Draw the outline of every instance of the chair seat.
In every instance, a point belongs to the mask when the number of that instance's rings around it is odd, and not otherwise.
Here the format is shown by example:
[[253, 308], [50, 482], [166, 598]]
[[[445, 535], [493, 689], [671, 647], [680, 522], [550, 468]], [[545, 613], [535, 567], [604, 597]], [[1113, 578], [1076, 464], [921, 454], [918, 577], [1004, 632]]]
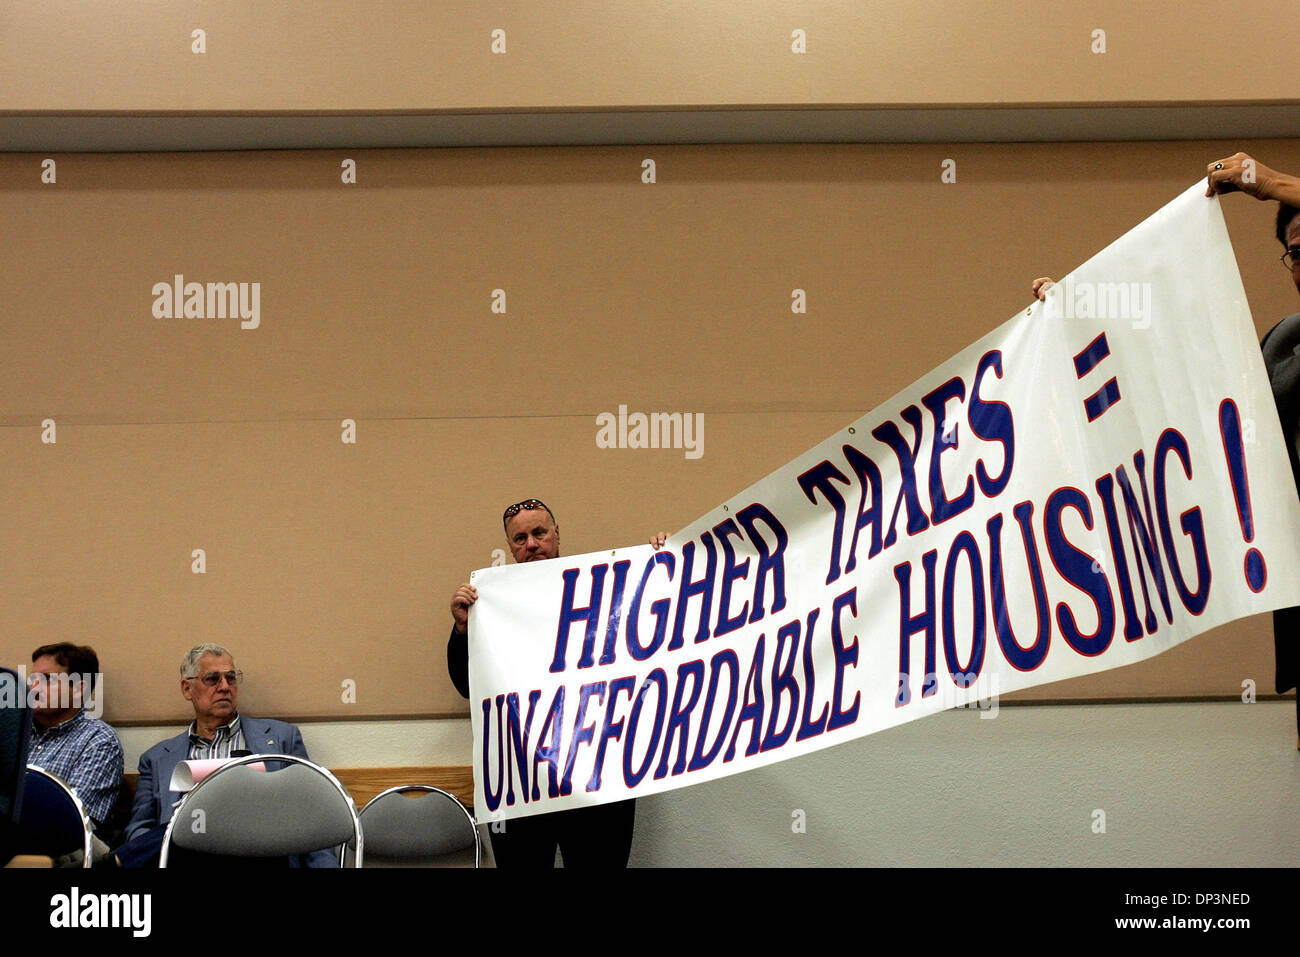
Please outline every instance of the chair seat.
[[[161, 866], [166, 866], [170, 844], [188, 851], [236, 857], [285, 857], [339, 846], [362, 837], [353, 800], [328, 770], [293, 755], [253, 755], [236, 759], [208, 775], [191, 790], [174, 813], [164, 840]], [[259, 762], [287, 765], [279, 770], [255, 770], [247, 765]]]
[[90, 843], [91, 824], [82, 804], [71, 787], [56, 775], [29, 764], [24, 785], [24, 794], [15, 842], [15, 853], [47, 856], [53, 858], [61, 857], [80, 850], [87, 854]]
[[429, 785], [406, 785], [388, 789], [367, 803], [359, 815], [366, 842], [366, 853], [372, 866], [480, 866], [480, 845], [476, 825], [468, 810], [450, 793]]

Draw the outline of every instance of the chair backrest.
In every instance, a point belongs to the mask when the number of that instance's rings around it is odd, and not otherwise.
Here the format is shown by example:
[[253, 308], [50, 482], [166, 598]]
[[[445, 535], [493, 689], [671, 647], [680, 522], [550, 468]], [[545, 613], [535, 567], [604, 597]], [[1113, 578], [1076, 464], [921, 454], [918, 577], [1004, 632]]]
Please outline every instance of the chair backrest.
[[450, 792], [428, 785], [406, 785], [387, 789], [365, 804], [359, 815], [365, 839], [365, 853], [369, 866], [468, 866], [472, 849], [472, 867], [480, 867], [481, 847], [475, 821], [463, 804]]
[[[360, 848], [357, 867], [365, 850], [356, 808], [349, 794], [329, 771], [305, 759], [290, 755], [254, 755], [234, 759], [200, 781], [180, 803], [166, 829], [159, 865], [166, 868], [171, 843], [188, 851], [244, 857], [279, 857], [339, 846], [354, 840]], [[281, 770], [262, 772], [246, 766], [258, 762], [285, 764]]]
[[27, 689], [16, 670], [0, 666], [0, 867], [8, 862], [12, 856], [22, 805], [27, 758], [30, 744], [32, 713], [27, 704]]
[[59, 776], [34, 765], [27, 765], [24, 797], [16, 841], [18, 853], [59, 857], [81, 850], [83, 854], [82, 867], [92, 867], [92, 825], [88, 814], [74, 790]]

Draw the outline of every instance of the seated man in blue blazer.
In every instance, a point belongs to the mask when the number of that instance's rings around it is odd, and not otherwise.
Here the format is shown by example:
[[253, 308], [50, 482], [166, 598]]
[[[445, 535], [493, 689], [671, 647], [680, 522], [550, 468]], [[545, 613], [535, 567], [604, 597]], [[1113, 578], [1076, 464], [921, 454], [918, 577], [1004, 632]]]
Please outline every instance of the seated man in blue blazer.
[[[240, 715], [236, 704], [242, 674], [236, 670], [232, 654], [220, 645], [208, 643], [191, 649], [180, 666], [181, 693], [193, 706], [196, 718], [187, 730], [150, 748], [140, 757], [138, 786], [125, 836], [127, 842], [116, 854], [122, 866], [138, 866], [154, 862], [160, 849], [165, 828], [182, 794], [168, 788], [176, 766], [183, 760], [237, 757], [243, 754], [286, 754], [309, 759], [298, 727], [289, 723]], [[308, 854], [304, 859], [290, 858], [290, 864], [317, 867], [337, 867], [337, 853], [330, 848]]]

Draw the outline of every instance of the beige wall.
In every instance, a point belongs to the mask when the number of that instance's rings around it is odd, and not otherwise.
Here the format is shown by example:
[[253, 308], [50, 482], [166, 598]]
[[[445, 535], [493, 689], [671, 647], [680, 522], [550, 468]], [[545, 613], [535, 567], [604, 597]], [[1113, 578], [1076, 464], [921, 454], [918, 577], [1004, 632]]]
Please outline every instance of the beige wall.
[[[1278, 6], [1237, 4], [1228, 13], [1214, 0], [1098, 0], [1085, 4], [1023, 0], [871, 0], [736, 0], [632, 2], [628, 0], [385, 0], [280, 0], [274, 3], [221, 0], [46, 0], [40, 3], [5, 3], [0, 10], [0, 111], [381, 111], [623, 109], [705, 106], [835, 106], [1294, 102], [1294, 29]], [[206, 53], [191, 53], [193, 30], [205, 30]], [[494, 29], [505, 30], [506, 53], [490, 51]], [[795, 29], [806, 32], [807, 53], [791, 52]], [[1094, 30], [1105, 31], [1105, 53], [1094, 52]]]
[[[538, 494], [558, 512], [569, 554], [642, 541], [655, 529], [677, 529], [882, 401], [1026, 305], [1032, 276], [1064, 273], [1186, 188], [1210, 159], [1242, 146], [1281, 168], [1300, 168], [1300, 141], [1248, 143], [856, 145], [57, 156], [57, 183], [41, 185], [39, 154], [0, 155], [0, 217], [13, 235], [0, 281], [5, 349], [0, 350], [0, 481], [6, 544], [0, 551], [1, 658], [20, 662], [35, 645], [68, 637], [96, 644], [104, 658], [111, 720], [162, 722], [185, 716], [173, 671], [184, 648], [203, 639], [231, 645], [248, 674], [247, 710], [302, 718], [464, 714], [443, 667], [448, 596], [469, 570], [493, 562], [502, 505]], [[1238, 695], [1244, 677], [1267, 689], [1273, 671], [1267, 620], [1240, 622], [1142, 665], [1026, 694], [1059, 698]], [[1295, 307], [1264, 205], [1237, 196], [1224, 203], [1259, 333]], [[704, 413], [704, 456], [688, 460], [681, 450], [597, 449], [595, 416], [623, 404], [634, 410]], [[179, 273], [194, 281], [260, 282], [260, 327], [242, 330], [237, 319], [155, 318], [153, 286]], [[808, 314], [791, 314], [791, 289], [807, 290]], [[357, 160], [357, 185], [339, 181], [344, 157]], [[356, 420], [357, 444], [339, 441], [343, 418]], [[940, 182], [942, 159], [956, 159], [957, 183]], [[41, 443], [41, 421], [56, 420], [57, 444]], [[656, 160], [657, 183], [641, 183], [643, 158]], [[506, 290], [506, 315], [492, 313], [492, 289]], [[207, 573], [190, 572], [194, 548], [206, 550]], [[342, 700], [347, 680], [356, 683], [356, 703]]]
[[[9, 238], [0, 272], [0, 441], [2, 660], [20, 662], [36, 644], [70, 637], [98, 645], [109, 681], [108, 716], [118, 722], [166, 722], [185, 716], [172, 670], [182, 650], [200, 639], [232, 644], [250, 678], [243, 703], [253, 712], [333, 718], [464, 714], [442, 666], [447, 596], [459, 580], [497, 557], [501, 505], [541, 494], [559, 513], [570, 553], [643, 540], [654, 529], [680, 527], [897, 391], [1026, 304], [1029, 277], [1066, 272], [1197, 179], [1207, 160], [1243, 147], [1282, 169], [1300, 169], [1300, 140], [1245, 142], [549, 148], [150, 154], [0, 154], [0, 217]], [[608, 111], [775, 107], [1254, 106], [1294, 103], [1291, 38], [1270, 9], [1245, 7], [1224, 18], [1212, 2], [1046, 4], [1033, 0], [950, 3], [735, 0], [660, 3], [289, 0], [280, 3], [51, 0], [0, 5], [0, 114], [12, 122], [74, 114], [263, 114]], [[1245, 676], [1265, 687], [1272, 668], [1266, 620], [1240, 622], [1143, 665], [1024, 694], [1057, 698], [1236, 695]], [[1267, 207], [1236, 196], [1224, 205], [1259, 333], [1294, 307], [1294, 293], [1276, 265]], [[618, 409], [704, 413], [705, 455], [596, 448], [594, 416]], [[180, 273], [190, 280], [260, 283], [260, 328], [240, 330], [238, 319], [156, 319], [152, 287]], [[790, 313], [791, 289], [808, 290], [808, 314]], [[340, 442], [341, 420], [356, 421], [357, 444]], [[340, 182], [342, 160], [357, 161], [356, 185]], [[942, 160], [956, 160], [957, 183], [940, 183]], [[207, 573], [191, 573], [191, 551], [205, 549]], [[506, 30], [506, 53], [491, 52], [491, 30]], [[57, 444], [41, 442], [43, 420], [57, 422]], [[42, 160], [57, 162], [57, 183], [42, 183]], [[657, 183], [640, 182], [644, 159], [656, 161]], [[491, 311], [492, 290], [506, 290], [506, 314]], [[807, 53], [791, 51], [793, 30], [806, 31]], [[207, 52], [192, 53], [191, 30], [202, 28]]]

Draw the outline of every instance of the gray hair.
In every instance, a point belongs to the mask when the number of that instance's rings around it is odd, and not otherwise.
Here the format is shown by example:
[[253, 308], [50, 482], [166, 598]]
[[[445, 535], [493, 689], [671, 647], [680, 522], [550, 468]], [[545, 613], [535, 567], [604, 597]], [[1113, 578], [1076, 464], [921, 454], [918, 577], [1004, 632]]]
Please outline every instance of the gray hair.
[[206, 655], [210, 655], [218, 657], [230, 657], [233, 663], [233, 655], [221, 645], [213, 643], [203, 643], [192, 648], [187, 654], [180, 666], [180, 678], [189, 679], [196, 677], [196, 671], [199, 660]]

